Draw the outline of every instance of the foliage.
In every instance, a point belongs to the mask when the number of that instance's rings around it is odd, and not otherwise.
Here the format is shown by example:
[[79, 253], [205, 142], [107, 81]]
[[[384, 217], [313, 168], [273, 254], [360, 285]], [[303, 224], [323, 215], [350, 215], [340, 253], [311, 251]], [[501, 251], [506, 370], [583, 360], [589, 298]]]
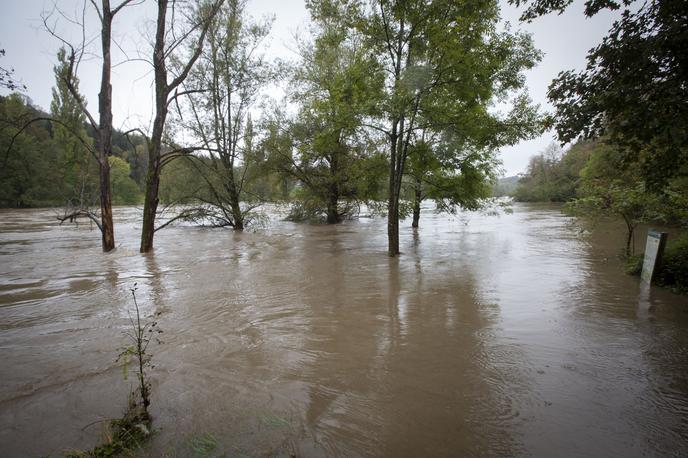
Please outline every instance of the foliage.
[[587, 164], [588, 159], [595, 148], [600, 146], [588, 141], [578, 141], [571, 148], [564, 152], [555, 144], [550, 145], [541, 153], [531, 158], [526, 171], [519, 181], [513, 196], [519, 201], [554, 202], [565, 202], [577, 196], [581, 185], [581, 172]]
[[22, 133], [17, 136], [20, 131], [30, 120], [45, 114], [29, 104], [28, 100], [17, 93], [6, 97], [0, 97], [0, 205], [7, 207], [36, 207], [63, 204], [59, 197], [61, 178], [57, 164], [58, 153], [51, 138], [50, 123], [42, 121], [30, 124]]
[[[98, 165], [93, 155], [93, 140], [87, 136], [85, 124], [86, 118], [79, 104], [70, 91], [66, 83], [69, 65], [65, 49], [61, 48], [57, 53], [58, 65], [54, 67], [55, 85], [52, 91], [51, 116], [55, 121], [52, 126], [52, 136], [58, 156], [57, 165], [59, 173], [62, 178], [59, 195], [55, 196], [64, 202], [70, 202], [86, 205], [96, 200], [99, 194], [98, 183]], [[75, 77], [72, 82], [74, 91], [79, 92], [79, 80]]]
[[260, 22], [250, 20], [245, 11], [245, 0], [229, 0], [223, 4], [211, 22], [201, 54], [184, 87], [188, 93], [186, 108], [188, 121], [182, 123], [202, 144], [204, 157], [192, 163], [205, 184], [194, 197], [208, 206], [216, 207], [214, 212], [222, 221], [222, 226], [230, 226], [237, 230], [244, 230], [245, 216], [253, 209], [253, 205], [241, 204], [246, 198], [248, 179], [258, 177], [253, 149], [255, 137], [250, 112], [257, 101], [261, 91], [273, 77], [272, 69], [261, 52], [261, 47], [270, 30], [271, 22], [267, 20]]
[[631, 255], [626, 257], [625, 268], [626, 273], [629, 275], [641, 276], [644, 259], [644, 256], [641, 254], [639, 255]]
[[305, 212], [309, 218], [324, 215], [328, 223], [337, 223], [350, 214], [353, 202], [364, 197], [359, 193], [367, 187], [370, 172], [359, 165], [375, 152], [363, 133], [363, 125], [367, 117], [373, 115], [383, 82], [382, 72], [371, 50], [365, 46], [362, 35], [347, 27], [343, 19], [347, 14], [347, 5], [324, 2], [309, 2], [308, 6], [314, 23], [312, 27], [313, 40], [300, 42], [300, 59], [290, 68], [291, 100], [298, 104], [298, 113], [289, 125], [294, 144], [294, 151], [289, 161], [282, 163], [281, 171], [298, 180], [301, 187], [297, 195], [301, 199], [292, 213]]
[[151, 356], [147, 351], [149, 343], [154, 340], [160, 343], [158, 337], [161, 332], [156, 321], [142, 322], [139, 306], [136, 297], [136, 283], [131, 291], [134, 304], [135, 316], [129, 313], [131, 328], [124, 333], [131, 340], [131, 345], [121, 348], [117, 360], [123, 363], [124, 380], [128, 378], [130, 363], [136, 364], [135, 371], [138, 387], [135, 391], [130, 394], [126, 413], [122, 418], [108, 421], [104, 431], [104, 439], [101, 444], [86, 452], [70, 453], [67, 457], [80, 458], [99, 458], [121, 456], [125, 453], [131, 453], [142, 445], [145, 440], [150, 436], [152, 419], [148, 411], [150, 403], [150, 391], [151, 387], [147, 371], [151, 366]]
[[633, 238], [636, 227], [641, 223], [660, 220], [664, 215], [660, 210], [661, 204], [656, 195], [647, 192], [643, 183], [631, 185], [619, 180], [593, 186], [588, 189], [588, 195], [568, 202], [566, 207], [569, 212], [578, 216], [595, 216], [612, 214], [621, 217], [626, 225], [627, 231], [626, 247], [625, 251], [627, 256], [633, 254], [634, 247]]
[[[540, 16], [554, 12], [561, 14], [568, 6], [572, 4], [574, 0], [509, 0], [509, 2], [518, 6], [528, 5], [521, 17], [522, 21], [530, 21]], [[590, 17], [596, 14], [603, 9], [617, 10], [623, 6], [631, 4], [633, 0], [587, 0], [585, 3], [585, 15]]]
[[685, 233], [674, 241], [669, 240], [668, 246], [666, 248], [662, 260], [660, 268], [655, 277], [657, 283], [671, 288], [678, 292], [688, 294], [688, 233]]
[[[87, 144], [94, 144], [93, 130], [87, 128], [78, 114], [65, 106], [67, 95], [55, 87], [58, 99], [53, 100], [53, 116], [65, 124], [51, 123], [47, 120], [29, 123], [33, 119], [52, 116], [31, 105], [28, 99], [18, 94], [0, 97], [0, 207], [24, 207], [96, 205], [99, 197], [97, 185], [97, 164], [90, 154], [79, 146], [72, 132], [79, 132]], [[132, 163], [139, 167], [132, 149], [114, 148], [116, 155], [110, 157], [110, 163], [116, 162], [118, 176], [113, 178], [113, 200], [120, 204], [139, 203], [140, 185], [130, 178], [135, 169]], [[115, 132], [121, 139], [120, 146], [140, 149], [140, 140], [134, 139], [130, 144], [122, 134]], [[8, 148], [12, 139], [26, 125], [24, 131], [15, 138], [11, 149]]]
[[[519, 93], [525, 82], [522, 72], [536, 64], [540, 54], [534, 49], [529, 36], [498, 29], [499, 9], [497, 1], [459, 2], [447, 0], [424, 1], [378, 0], [361, 9], [352, 22], [366, 38], [368, 45], [373, 49], [386, 76], [382, 95], [372, 127], [383, 135], [389, 156], [388, 229], [389, 254], [393, 256], [399, 253], [398, 223], [400, 194], [407, 160], [421, 131], [428, 130], [439, 134], [449, 129], [462, 147], [452, 151], [481, 151], [494, 149], [534, 135], [540, 128], [537, 112], [525, 95]], [[505, 115], [490, 110], [495, 101], [511, 101], [513, 109]]]
[[129, 365], [132, 361], [135, 365], [135, 371], [138, 387], [132, 394], [129, 410], [127, 416], [148, 426], [150, 422], [150, 416], [148, 409], [150, 402], [150, 394], [151, 386], [147, 372], [147, 369], [151, 368], [151, 356], [147, 352], [150, 342], [154, 340], [161, 344], [158, 335], [163, 332], [157, 326], [157, 321], [142, 322], [139, 306], [136, 297], [137, 286], [136, 282], [131, 290], [134, 306], [135, 316], [129, 314], [131, 329], [124, 333], [130, 339], [131, 345], [121, 348], [117, 361], [123, 361], [123, 374], [126, 381], [128, 377]]
[[513, 196], [517, 189], [521, 177], [514, 175], [515, 176], [503, 177], [498, 179], [493, 188], [493, 196], [498, 197], [502, 197]]
[[113, 194], [113, 204], [118, 205], [130, 205], [140, 203], [142, 199], [142, 194], [140, 189], [131, 177], [131, 167], [125, 160], [115, 156], [109, 157], [111, 179], [111, 183]]
[[[588, 53], [586, 70], [578, 72], [570, 71], [562, 72], [551, 84], [548, 95], [555, 107], [554, 122], [560, 142], [569, 142], [581, 135], [587, 138], [606, 137], [608, 142], [624, 154], [624, 166], [636, 164], [648, 190], [661, 194], [672, 179], [688, 175], [688, 49], [688, 19], [684, 0], [651, 0], [644, 2], [637, 8], [630, 8], [634, 1], [592, 0], [586, 3], [586, 15], [591, 16], [603, 9], [624, 9], [619, 20], [615, 21], [604, 40]], [[517, 5], [530, 5], [522, 17], [527, 20], [552, 11], [561, 11], [570, 4], [571, 0], [510, 0]]]
[[167, 165], [162, 171], [159, 195], [162, 203], [171, 205], [178, 204], [184, 204], [196, 202], [198, 198], [204, 199], [207, 195], [207, 188], [204, 179], [199, 175], [196, 167], [192, 164], [191, 160], [204, 160], [201, 158], [195, 158], [185, 157], [174, 161]]

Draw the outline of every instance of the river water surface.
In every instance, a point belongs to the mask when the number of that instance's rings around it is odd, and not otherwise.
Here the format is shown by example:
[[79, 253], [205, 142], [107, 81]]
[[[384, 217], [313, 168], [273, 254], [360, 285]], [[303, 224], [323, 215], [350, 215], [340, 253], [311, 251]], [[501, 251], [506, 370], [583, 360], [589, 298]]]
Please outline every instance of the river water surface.
[[402, 223], [400, 258], [386, 256], [386, 220], [368, 217], [334, 226], [293, 224], [273, 219], [265, 228], [241, 234], [212, 229], [174, 226], [157, 233], [155, 253], [141, 256], [137, 251], [141, 212], [132, 208], [115, 209], [117, 251], [101, 254], [99, 234], [87, 226], [56, 226], [51, 210], [0, 211], [0, 456], [41, 456], [94, 446], [101, 436], [100, 420], [121, 416], [131, 384], [115, 359], [124, 344], [134, 282], [144, 315], [157, 317], [164, 343], [151, 345], [154, 425], [158, 431], [143, 453], [152, 456], [415, 456], [635, 456], [688, 454], [688, 300], [659, 289], [641, 293], [637, 278], [626, 276], [616, 256], [623, 245], [623, 225], [602, 225], [585, 232], [555, 208], [517, 205], [513, 214], [494, 217], [471, 214], [448, 216], [425, 211], [418, 232]]

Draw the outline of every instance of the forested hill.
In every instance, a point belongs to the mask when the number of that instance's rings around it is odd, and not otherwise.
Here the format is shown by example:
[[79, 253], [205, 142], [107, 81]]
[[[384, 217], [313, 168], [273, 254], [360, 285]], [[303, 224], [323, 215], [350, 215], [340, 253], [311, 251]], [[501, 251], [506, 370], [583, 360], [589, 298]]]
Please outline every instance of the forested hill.
[[[49, 118], [50, 114], [31, 104], [28, 98], [15, 94], [0, 97], [0, 156], [2, 163], [0, 170], [0, 207], [25, 207], [62, 206], [77, 199], [92, 204], [98, 199], [98, 168], [95, 160], [80, 141], [49, 120], [42, 120], [30, 123], [20, 135], [16, 136], [20, 129], [36, 118]], [[146, 173], [145, 146], [143, 137], [135, 135], [126, 136], [116, 129], [113, 135], [113, 155], [110, 159], [112, 184], [115, 204], [131, 204], [139, 202]], [[95, 140], [92, 127], [84, 123], [82, 130], [86, 144], [94, 145]]]

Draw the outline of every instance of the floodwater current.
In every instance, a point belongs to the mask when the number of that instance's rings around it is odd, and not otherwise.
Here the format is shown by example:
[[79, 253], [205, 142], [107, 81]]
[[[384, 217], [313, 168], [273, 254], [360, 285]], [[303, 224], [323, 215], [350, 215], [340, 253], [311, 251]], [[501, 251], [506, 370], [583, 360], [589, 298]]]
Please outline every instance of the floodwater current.
[[516, 205], [513, 214], [496, 217], [477, 214], [437, 215], [425, 210], [416, 233], [407, 221], [401, 224], [401, 257], [386, 256], [386, 224], [383, 218], [362, 218], [334, 226], [287, 223], [274, 217], [265, 227], [245, 233], [193, 227], [171, 227], [157, 233], [154, 254], [137, 253], [141, 211], [134, 208], [115, 208], [117, 250], [103, 255], [98, 233], [88, 226], [57, 226], [52, 210], [0, 210], [0, 457], [57, 455], [94, 446], [101, 438], [103, 421], [122, 415], [134, 377], [125, 378], [116, 354], [124, 344], [134, 283], [143, 315], [157, 318], [163, 342], [151, 344], [152, 411], [156, 433], [141, 454], [152, 456], [463, 456], [659, 456], [688, 454], [688, 299], [657, 288], [642, 292], [637, 277], [626, 276], [617, 255], [624, 244], [623, 225], [607, 223], [585, 231], [554, 207]]

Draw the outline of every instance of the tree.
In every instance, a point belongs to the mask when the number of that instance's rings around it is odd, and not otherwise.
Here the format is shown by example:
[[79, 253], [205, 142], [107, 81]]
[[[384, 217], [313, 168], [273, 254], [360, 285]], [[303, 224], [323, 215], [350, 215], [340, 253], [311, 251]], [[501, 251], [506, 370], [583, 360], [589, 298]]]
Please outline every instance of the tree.
[[[201, 54], [205, 37], [213, 19], [219, 10], [224, 0], [218, 0], [208, 4], [200, 4], [196, 10], [191, 10], [186, 32], [174, 33], [174, 14], [169, 20], [167, 15], [170, 5], [168, 0], [158, 0], [155, 38], [153, 50], [153, 59], [155, 98], [155, 114], [151, 136], [148, 143], [148, 161], [140, 251], [144, 253], [152, 250], [155, 231], [155, 222], [159, 200], [158, 196], [161, 172], [165, 165], [180, 155], [188, 154], [195, 149], [175, 148], [163, 152], [163, 137], [170, 104], [175, 103], [180, 95], [184, 95], [184, 91], [179, 92], [178, 88], [186, 79], [195, 63]], [[191, 47], [191, 53], [186, 60], [179, 56], [173, 57], [178, 64], [173, 77], [169, 80], [168, 62], [172, 59], [175, 52], [194, 31], [198, 32], [195, 45]], [[176, 6], [174, 1], [172, 7]]]
[[384, 101], [379, 105], [383, 116], [372, 127], [383, 134], [387, 140], [389, 156], [388, 228], [388, 250], [390, 257], [399, 254], [399, 201], [405, 165], [418, 131], [425, 129], [440, 131], [451, 126], [458, 138], [468, 139], [477, 136], [507, 143], [533, 134], [538, 130], [535, 112], [524, 96], [517, 100], [508, 119], [489, 112], [490, 103], [505, 99], [524, 85], [522, 71], [532, 67], [540, 56], [533, 47], [529, 36], [498, 31], [499, 9], [496, 1], [460, 2], [449, 0], [422, 1], [418, 0], [374, 0], [356, 23], [375, 51], [386, 76]]
[[620, 180], [615, 180], [610, 183], [599, 184], [588, 188], [586, 196], [570, 201], [567, 205], [567, 210], [571, 213], [578, 216], [594, 216], [612, 214], [622, 218], [627, 228], [626, 234], [625, 255], [630, 257], [634, 252], [635, 248], [634, 239], [635, 230], [640, 223], [659, 220], [663, 215], [657, 210], [660, 205], [656, 195], [647, 192], [643, 184], [630, 185]]
[[204, 213], [213, 214], [216, 225], [229, 226], [240, 231], [244, 229], [246, 216], [253, 206], [241, 208], [247, 192], [247, 179], [257, 175], [251, 170], [255, 167], [253, 150], [254, 134], [250, 113], [261, 91], [272, 77], [272, 71], [258, 50], [270, 29], [270, 22], [254, 23], [246, 19], [245, 0], [230, 0], [222, 6], [209, 27], [206, 41], [195, 68], [191, 72], [184, 91], [188, 93], [188, 109], [191, 120], [184, 124], [200, 141], [209, 161], [204, 156], [193, 162], [207, 185], [207, 196], [196, 194], [196, 198], [208, 205]]
[[132, 205], [140, 202], [141, 193], [137, 185], [131, 177], [131, 170], [130, 166], [125, 160], [115, 156], [109, 158], [111, 173], [111, 178], [113, 194], [113, 200], [116, 205]]
[[[54, 141], [58, 150], [58, 165], [61, 177], [61, 198], [77, 208], [86, 208], [97, 199], [97, 186], [92, 176], [97, 174], [97, 170], [93, 170], [96, 163], [92, 159], [91, 139], [87, 135], [84, 123], [86, 119], [82, 109], [68, 88], [66, 82], [68, 77], [69, 65], [65, 48], [63, 46], [58, 52], [58, 65], [54, 67], [55, 79], [55, 86], [52, 91], [51, 114], [52, 118], [57, 121], [53, 126], [52, 131]], [[79, 80], [75, 75], [71, 80], [75, 91], [79, 93]], [[86, 147], [81, 141], [87, 142]]]
[[[0, 67], [0, 86], [8, 89], [11, 91], [26, 91], [26, 85], [17, 80], [14, 74], [14, 69], [10, 68]], [[6, 53], [5, 49], [0, 49], [0, 56], [4, 57]]]
[[96, 151], [95, 155], [99, 166], [100, 190], [100, 222], [91, 212], [79, 209], [72, 215], [65, 217], [78, 216], [82, 214], [90, 218], [97, 224], [101, 232], [103, 251], [108, 252], [115, 248], [114, 226], [112, 216], [112, 201], [109, 158], [112, 154], [112, 135], [113, 131], [112, 116], [111, 51], [112, 22], [117, 13], [134, 0], [123, 0], [115, 9], [111, 8], [109, 0], [101, 0], [101, 8], [93, 0], [91, 3], [96, 11], [100, 22], [100, 33], [102, 57], [100, 93], [98, 97], [99, 117], [98, 122], [87, 108], [85, 99], [78, 91], [77, 71], [82, 58], [86, 50], [85, 33], [80, 47], [76, 48], [55, 34], [54, 28], [49, 26], [48, 22], [49, 16], [43, 16], [44, 27], [64, 44], [69, 50], [67, 57], [68, 67], [62, 74], [62, 81], [78, 105], [96, 134]]
[[426, 199], [434, 199], [437, 209], [453, 213], [458, 209], [477, 210], [488, 205], [500, 163], [496, 156], [496, 150], [489, 148], [481, 148], [476, 145], [469, 145], [452, 135], [451, 129], [439, 135], [429, 135], [425, 130], [421, 133], [420, 138], [410, 146], [407, 173], [411, 180], [411, 186], [413, 193], [413, 214], [412, 227], [418, 228], [422, 201]]
[[[586, 69], [580, 72], [568, 71], [560, 73], [550, 86], [548, 96], [555, 106], [554, 123], [561, 143], [572, 141], [580, 135], [586, 138], [604, 138], [625, 154], [624, 167], [638, 163], [648, 191], [661, 192], [671, 180], [688, 175], [688, 75], [688, 19], [684, 0], [652, 0], [645, 2], [633, 12], [631, 6], [633, 1], [594, 0], [586, 3], [586, 15], [591, 16], [604, 8], [617, 9], [624, 8], [619, 19], [614, 22], [603, 42], [588, 52]], [[510, 0], [517, 5], [529, 5], [523, 16], [527, 21], [551, 11], [563, 11], [572, 1], [548, 0]]]
[[[550, 86], [548, 96], [555, 106], [554, 123], [559, 140], [563, 143], [581, 137], [599, 140], [606, 145], [599, 154], [594, 154], [585, 172], [588, 176], [584, 194], [594, 208], [622, 216], [628, 228], [627, 253], [636, 222], [660, 217], [686, 221], [688, 203], [684, 197], [688, 191], [688, 68], [688, 17], [684, 0], [650, 0], [635, 9], [633, 0], [593, 0], [586, 3], [585, 16], [591, 16], [603, 9], [624, 9], [601, 43], [588, 52], [586, 69], [580, 72], [568, 71], [560, 73]], [[510, 0], [517, 5], [528, 5], [521, 19], [529, 20], [552, 11], [562, 11], [572, 2], [568, 0]], [[600, 164], [607, 164], [594, 180], [590, 180], [590, 171], [599, 168]]]
[[[48, 115], [31, 106], [27, 98], [17, 93], [4, 97], [0, 97], [0, 150], [3, 154], [0, 163], [0, 207], [31, 207], [53, 205], [59, 203], [54, 200], [59, 191], [61, 179], [57, 173], [57, 156], [53, 142], [50, 137], [50, 125], [47, 119]], [[39, 117], [40, 121], [30, 122]]]
[[514, 194], [517, 200], [522, 201], [547, 202], [565, 202], [576, 197], [581, 185], [581, 172], [586, 165], [592, 151], [603, 146], [590, 141], [578, 141], [564, 152], [557, 144], [551, 144], [541, 153], [530, 158], [527, 170], [520, 179]]
[[364, 43], [361, 36], [345, 26], [340, 19], [348, 13], [344, 6], [311, 2], [307, 4], [314, 22], [313, 31], [315, 36], [312, 43], [301, 43], [300, 56], [292, 71], [292, 100], [300, 105], [296, 121], [291, 124], [297, 155], [292, 162], [287, 162], [283, 170], [299, 180], [302, 186], [301, 206], [307, 208], [306, 215], [325, 213], [327, 223], [338, 223], [350, 211], [340, 205], [341, 198], [353, 199], [357, 198], [359, 175], [363, 170], [357, 166], [367, 154], [367, 146], [361, 136], [361, 129], [366, 118], [373, 115], [383, 82], [382, 72], [374, 56]]
[[569, 202], [566, 207], [569, 212], [578, 216], [591, 216], [614, 215], [622, 218], [626, 226], [626, 245], [625, 252], [627, 256], [634, 254], [634, 238], [635, 230], [640, 223], [666, 219], [668, 214], [665, 202], [656, 194], [648, 192], [640, 172], [640, 168], [638, 164], [633, 167], [622, 167], [625, 158], [622, 151], [606, 144], [600, 142], [592, 151], [585, 166], [581, 171], [580, 197]]

